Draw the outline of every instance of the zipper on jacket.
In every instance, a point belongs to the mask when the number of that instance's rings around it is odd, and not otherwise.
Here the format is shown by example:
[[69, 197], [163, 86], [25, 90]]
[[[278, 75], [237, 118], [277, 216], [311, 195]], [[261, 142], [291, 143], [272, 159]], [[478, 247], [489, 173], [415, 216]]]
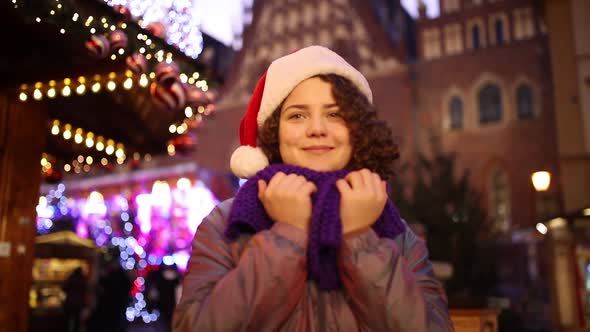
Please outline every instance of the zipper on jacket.
[[318, 304], [317, 302], [318, 308], [318, 314], [319, 332], [323, 332], [326, 331], [326, 313], [325, 309], [326, 309], [324, 298], [324, 294], [322, 291], [318, 291]]

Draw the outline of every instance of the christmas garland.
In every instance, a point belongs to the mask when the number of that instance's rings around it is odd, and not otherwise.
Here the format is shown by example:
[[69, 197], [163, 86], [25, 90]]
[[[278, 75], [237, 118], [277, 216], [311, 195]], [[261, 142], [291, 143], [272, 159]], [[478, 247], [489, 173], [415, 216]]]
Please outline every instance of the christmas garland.
[[[164, 109], [177, 110], [187, 107], [197, 107], [212, 104], [217, 94], [213, 91], [209, 91], [208, 81], [199, 75], [205, 67], [177, 47], [167, 43], [164, 25], [159, 22], [146, 23], [144, 28], [139, 24], [144, 22], [141, 17], [132, 18], [130, 9], [121, 5], [110, 7], [107, 3], [100, 1], [83, 2], [74, 0], [34, 1], [12, 0], [15, 9], [23, 21], [30, 24], [44, 24], [54, 26], [62, 35], [70, 34], [76, 36], [72, 39], [84, 40], [89, 56], [99, 61], [108, 57], [114, 60], [125, 55], [127, 67], [132, 75], [140, 75], [145, 80], [147, 76], [153, 79], [149, 87], [154, 103]], [[20, 97], [21, 101], [27, 101], [27, 93], [32, 93], [35, 100], [43, 97], [40, 88], [43, 84], [38, 83], [33, 86], [22, 85]], [[47, 91], [49, 98], [53, 97], [55, 89], [64, 89], [54, 82]], [[96, 77], [98, 83], [106, 84]], [[198, 53], [193, 49], [193, 56]]]

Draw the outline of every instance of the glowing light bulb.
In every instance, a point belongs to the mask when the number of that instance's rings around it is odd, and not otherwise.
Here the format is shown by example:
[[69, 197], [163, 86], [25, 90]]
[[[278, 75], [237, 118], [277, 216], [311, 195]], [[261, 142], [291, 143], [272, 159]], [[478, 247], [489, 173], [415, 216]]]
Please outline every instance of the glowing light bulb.
[[97, 139], [96, 147], [97, 151], [103, 151], [105, 147], [103, 142], [104, 140], [105, 139], [101, 136], [100, 135]]
[[108, 155], [112, 155], [114, 152], [114, 146], [110, 145], [108, 145], [105, 150], [105, 151]]
[[88, 148], [92, 148], [94, 146], [94, 142], [93, 138], [89, 137], [87, 137], [85, 141], [85, 143]]
[[142, 75], [139, 81], [139, 85], [143, 87], [147, 87], [147, 86], [149, 82], [145, 74], [142, 74]]
[[133, 80], [131, 78], [127, 78], [124, 82], [123, 85], [124, 89], [128, 90], [132, 88], [133, 84]]
[[64, 127], [64, 130], [63, 135], [64, 139], [68, 140], [70, 139], [72, 135], [71, 130], [71, 126], [70, 124], [66, 124]]

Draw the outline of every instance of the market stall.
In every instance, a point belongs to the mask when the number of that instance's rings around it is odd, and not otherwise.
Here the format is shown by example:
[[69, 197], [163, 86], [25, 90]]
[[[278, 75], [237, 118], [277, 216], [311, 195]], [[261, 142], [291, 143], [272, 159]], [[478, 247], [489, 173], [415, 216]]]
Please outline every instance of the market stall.
[[[64, 283], [74, 270], [80, 267], [90, 286], [96, 281], [97, 261], [100, 253], [93, 241], [79, 237], [72, 231], [61, 231], [45, 235], [41, 235], [36, 238], [35, 250], [36, 258], [34, 259], [32, 272], [33, 280], [29, 296], [30, 314], [30, 321], [29, 331], [65, 331], [65, 321], [63, 313], [63, 305], [66, 297], [64, 291]], [[92, 301], [88, 292], [87, 299], [89, 305]]]

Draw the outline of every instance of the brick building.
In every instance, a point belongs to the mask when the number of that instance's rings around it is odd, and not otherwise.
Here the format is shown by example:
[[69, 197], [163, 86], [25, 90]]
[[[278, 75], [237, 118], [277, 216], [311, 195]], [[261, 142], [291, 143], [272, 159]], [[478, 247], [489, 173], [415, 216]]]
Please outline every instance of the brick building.
[[[398, 136], [407, 141], [412, 139], [411, 91], [409, 69], [406, 61], [408, 54], [405, 38], [391, 37], [375, 19], [373, 7], [367, 2], [342, 0], [310, 1], [285, 1], [272, 0], [255, 3], [253, 11], [253, 22], [245, 31], [243, 48], [236, 58], [234, 66], [221, 96], [215, 116], [209, 119], [200, 131], [200, 145], [196, 160], [203, 166], [222, 171], [228, 171], [231, 153], [238, 145], [238, 131], [239, 123], [255, 84], [271, 61], [296, 49], [315, 44], [327, 46], [339, 52], [366, 75], [373, 89], [375, 103], [380, 106], [382, 117], [392, 123]], [[411, 18], [406, 14], [400, 18], [407, 25], [413, 24]]]
[[[319, 1], [268, 1], [255, 3], [252, 24], [245, 32], [243, 49], [237, 57], [216, 114], [200, 132], [200, 150], [196, 158], [201, 165], [227, 172], [231, 153], [238, 144], [237, 132], [240, 120], [256, 81], [272, 60], [293, 50], [313, 44], [328, 46], [341, 54], [366, 75], [374, 91], [374, 99], [383, 119], [389, 122], [401, 144], [403, 161], [412, 162], [417, 151], [428, 154], [432, 138], [438, 138], [444, 150], [457, 152], [460, 169], [469, 169], [473, 183], [486, 199], [485, 204], [499, 232], [535, 224], [535, 198], [530, 178], [532, 172], [543, 169], [558, 175], [551, 79], [547, 40], [540, 12], [533, 0], [493, 1], [441, 0], [441, 16], [434, 19], [420, 18], [416, 24], [396, 1], [373, 0], [366, 2], [342, 0]], [[553, 185], [550, 196], [558, 203], [558, 186]]]
[[[375, 0], [367, 1], [340, 0], [290, 1], [269, 0], [254, 3], [252, 23], [245, 32], [243, 48], [238, 56], [221, 97], [217, 112], [200, 131], [200, 146], [196, 158], [200, 165], [227, 173], [231, 154], [238, 144], [238, 126], [255, 83], [272, 60], [293, 50], [313, 44], [320, 44], [334, 49], [365, 74], [373, 90], [375, 103], [381, 115], [391, 126], [400, 143], [402, 163], [413, 163], [418, 153], [431, 154], [433, 140], [439, 142], [444, 151], [457, 153], [458, 171], [469, 170], [473, 186], [484, 196], [483, 204], [495, 229], [502, 234], [526, 228], [529, 236], [539, 218], [536, 194], [531, 183], [531, 173], [540, 170], [550, 170], [555, 180], [559, 175], [553, 94], [547, 37], [542, 19], [542, 12], [535, 0], [495, 0], [477, 1], [441, 0], [440, 17], [431, 19], [424, 16], [425, 8], [421, 8], [422, 16], [416, 20], [409, 17], [398, 1]], [[537, 255], [534, 242], [520, 245], [523, 262], [516, 273], [520, 276], [527, 275], [527, 252]], [[543, 202], [552, 204], [554, 210], [560, 203], [560, 189], [554, 180]]]
[[[445, 151], [457, 152], [460, 169], [469, 169], [473, 185], [484, 195], [486, 208], [496, 230], [503, 231], [534, 225], [539, 216], [535, 216], [535, 195], [530, 175], [537, 170], [547, 170], [556, 176], [558, 171], [556, 134], [548, 44], [540, 10], [533, 0], [492, 1], [440, 0], [440, 17], [433, 19], [420, 18], [418, 22], [419, 58], [416, 73], [417, 89], [418, 133], [421, 150], [428, 153], [431, 138], [437, 138]], [[550, 193], [553, 203], [558, 202], [559, 187], [553, 185]]]

